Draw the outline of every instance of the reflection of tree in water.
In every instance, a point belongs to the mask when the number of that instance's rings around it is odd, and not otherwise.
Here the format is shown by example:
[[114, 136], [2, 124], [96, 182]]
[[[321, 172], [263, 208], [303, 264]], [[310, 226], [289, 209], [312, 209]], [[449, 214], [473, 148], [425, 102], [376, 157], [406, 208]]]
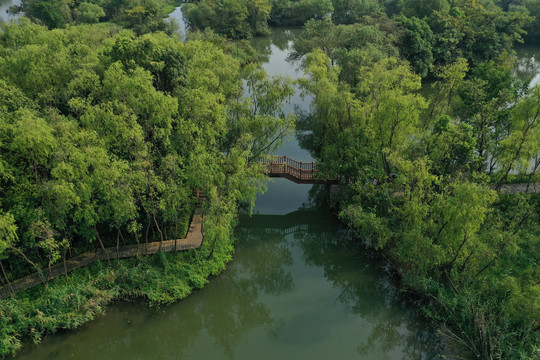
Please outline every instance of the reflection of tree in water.
[[272, 34], [273, 44], [281, 50], [288, 50], [290, 42], [295, 40], [299, 30], [297, 29], [277, 28], [272, 29]]
[[298, 32], [298, 30], [293, 29], [293, 30], [281, 28], [275, 28], [271, 30], [273, 35], [266, 37], [260, 37], [254, 38], [250, 43], [259, 55], [259, 60], [262, 62], [268, 62], [272, 53], [272, 49], [271, 44], [275, 45], [279, 50], [284, 51], [289, 48], [289, 42], [293, 40]]
[[323, 268], [324, 275], [340, 292], [336, 300], [352, 312], [359, 315], [371, 326], [368, 338], [358, 346], [359, 354], [368, 358], [372, 354], [382, 351], [389, 353], [399, 349], [405, 359], [418, 359], [425, 355], [421, 350], [431, 344], [428, 328], [414, 318], [414, 314], [406, 309], [406, 301], [395, 288], [381, 266], [382, 260], [373, 253], [363, 248], [344, 228], [340, 228], [336, 221], [327, 211], [327, 194], [325, 185], [314, 185], [310, 191], [309, 200], [296, 212], [286, 215], [263, 215], [243, 216], [237, 234], [239, 241], [237, 248], [236, 260], [223, 275], [212, 281], [211, 293], [194, 301], [192, 322], [182, 324], [191, 330], [189, 337], [181, 339], [183, 346], [174, 348], [186, 349], [201, 331], [206, 331], [229, 359], [233, 358], [239, 345], [251, 331], [263, 327], [271, 337], [275, 335], [282, 322], [273, 318], [267, 306], [261, 302], [261, 295], [280, 295], [291, 292], [294, 287], [293, 277], [289, 269], [293, 264], [290, 237], [283, 234], [291, 232], [294, 241], [302, 250], [307, 265]]
[[271, 318], [269, 309], [264, 304], [257, 302], [258, 294], [258, 288], [253, 283], [251, 279], [239, 279], [236, 274], [227, 273], [225, 276], [228, 286], [227, 290], [220, 291], [220, 301], [219, 306], [215, 306], [213, 300], [209, 303], [202, 303], [198, 314], [202, 317], [205, 329], [222, 350], [225, 355], [229, 358], [233, 358], [235, 349], [238, 345], [252, 329], [263, 326], [269, 331], [272, 331], [272, 327], [276, 322]]
[[[230, 264], [226, 271], [218, 277], [214, 278], [202, 294], [191, 296], [178, 304], [156, 311], [155, 316], [145, 317], [122, 331], [122, 336], [113, 336], [100, 344], [95, 351], [106, 353], [125, 350], [137, 342], [148, 341], [147, 349], [154, 349], [155, 353], [151, 354], [153, 359], [172, 359], [188, 357], [193, 345], [207, 334], [212, 342], [220, 348], [220, 358], [233, 358], [239, 346], [249, 333], [256, 329], [263, 329], [271, 337], [275, 336], [282, 323], [272, 317], [268, 308], [259, 298], [264, 294], [279, 295], [290, 291], [293, 287], [293, 277], [287, 269], [292, 263], [292, 256], [287, 244], [282, 236], [267, 237], [264, 233], [256, 234], [244, 232], [241, 227], [237, 233], [240, 243], [237, 247], [234, 263]], [[131, 355], [132, 359], [148, 359], [149, 353]], [[140, 329], [153, 329], [141, 340]], [[171, 326], [156, 325], [161, 323]]]
[[287, 244], [281, 236], [269, 236], [264, 233], [248, 233], [240, 228], [237, 232], [241, 245], [237, 246], [236, 261], [223, 275], [213, 281], [217, 282], [216, 286], [222, 289], [212, 289], [216, 294], [220, 294], [217, 306], [215, 296], [205, 296], [196, 313], [201, 317], [204, 327], [208, 333], [223, 350], [227, 357], [233, 358], [235, 349], [250, 331], [263, 326], [270, 336], [275, 335], [280, 322], [272, 318], [269, 309], [258, 300], [261, 294], [279, 295], [290, 291], [293, 287], [293, 278], [287, 267], [292, 266], [292, 256]]
[[[328, 185], [322, 184], [314, 184], [308, 192], [308, 200], [302, 204], [301, 209], [316, 209], [320, 211], [324, 211], [327, 212], [330, 204], [329, 198]], [[329, 212], [326, 216], [332, 216]]]
[[[346, 306], [351, 312], [359, 315], [373, 326], [366, 343], [358, 347], [359, 354], [367, 356], [376, 349], [388, 352], [401, 347], [405, 359], [422, 359], [422, 349], [427, 349], [434, 339], [430, 337], [430, 329], [416, 318], [412, 311], [407, 311], [407, 299], [393, 286], [387, 273], [381, 265], [385, 262], [372, 251], [364, 247], [359, 240], [352, 237], [347, 230], [335, 223], [329, 223], [327, 219], [328, 231], [301, 231], [294, 234], [295, 239], [302, 249], [307, 264], [323, 268], [325, 277], [333, 283], [341, 292], [336, 300]], [[302, 207], [326, 207], [328, 196], [324, 185], [316, 185], [310, 190], [309, 201]], [[322, 212], [315, 212], [313, 218], [313, 224], [323, 223], [329, 214]], [[317, 219], [315, 214], [320, 214], [321, 218]]]
[[515, 68], [515, 72], [519, 79], [528, 83], [540, 72], [540, 47], [536, 46], [518, 46], [516, 49], [517, 54]]
[[251, 46], [256, 50], [259, 56], [259, 61], [264, 62], [268, 62], [272, 53], [271, 44], [272, 46], [272, 38], [270, 37], [259, 37], [252, 39], [250, 42]]
[[[84, 337], [100, 339], [93, 346], [82, 349], [85, 359], [97, 358], [105, 354], [106, 358], [155, 359], [171, 359], [188, 358], [190, 349], [207, 334], [212, 342], [220, 348], [220, 358], [234, 359], [236, 348], [253, 329], [262, 328], [272, 337], [280, 323], [271, 317], [269, 309], [258, 299], [261, 290], [257, 280], [245, 271], [244, 267], [235, 264], [222, 275], [212, 280], [208, 289], [204, 289], [207, 293], [201, 296], [193, 295], [182, 302], [156, 310], [150, 310], [152, 315], [148, 316], [148, 310], [135, 309], [129, 305], [124, 316], [119, 319], [122, 324], [114, 323], [106, 330], [111, 336], [104, 336], [94, 333]], [[68, 338], [62, 351], [72, 352], [67, 346], [71, 343]], [[136, 312], [146, 314], [138, 318]]]
[[242, 267], [245, 272], [250, 274], [252, 280], [252, 286], [258, 287], [257, 291], [263, 291], [267, 294], [278, 295], [290, 292], [294, 286], [292, 274], [286, 268], [292, 266], [293, 262], [291, 252], [287, 243], [280, 234], [270, 235], [266, 232], [261, 232], [257, 234], [252, 233], [242, 238], [243, 248], [251, 252], [256, 253], [244, 258], [242, 262]]
[[295, 135], [300, 147], [305, 150], [308, 151], [313, 158], [317, 158], [320, 151], [321, 142], [316, 139], [313, 133], [311, 124], [312, 120], [312, 114], [307, 111], [302, 111], [299, 107], [295, 107], [295, 114], [297, 114], [296, 127], [296, 131]]

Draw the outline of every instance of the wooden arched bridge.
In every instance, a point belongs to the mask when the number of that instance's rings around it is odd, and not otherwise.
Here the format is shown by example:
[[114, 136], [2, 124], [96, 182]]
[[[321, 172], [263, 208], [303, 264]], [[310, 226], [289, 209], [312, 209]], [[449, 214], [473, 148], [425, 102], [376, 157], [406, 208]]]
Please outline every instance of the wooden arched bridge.
[[297, 161], [286, 156], [275, 156], [261, 160], [267, 167], [269, 177], [280, 177], [285, 178], [299, 184], [336, 184], [339, 182], [337, 178], [326, 177], [319, 171], [315, 162], [305, 162]]

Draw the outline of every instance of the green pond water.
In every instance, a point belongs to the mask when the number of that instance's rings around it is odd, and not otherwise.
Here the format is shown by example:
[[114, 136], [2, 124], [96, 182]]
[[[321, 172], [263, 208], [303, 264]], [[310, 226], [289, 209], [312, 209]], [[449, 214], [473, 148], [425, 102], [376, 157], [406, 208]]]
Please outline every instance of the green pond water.
[[[433, 359], [433, 331], [428, 324], [417, 318], [415, 310], [393, 284], [383, 261], [365, 248], [337, 222], [328, 207], [328, 188], [320, 185], [298, 185], [281, 178], [268, 183], [268, 191], [257, 199], [254, 215], [241, 214], [236, 233], [236, 252], [226, 271], [212, 280], [205, 288], [175, 304], [157, 309], [150, 309], [139, 303], [119, 303], [109, 307], [107, 314], [74, 331], [69, 331], [46, 337], [40, 345], [26, 345], [15, 359], [97, 359], [101, 360], [178, 359]], [[254, 39], [253, 44], [265, 57], [264, 67], [270, 75], [287, 75], [298, 79], [302, 74], [296, 65], [285, 61], [297, 29], [275, 29], [272, 37]], [[299, 146], [305, 133], [300, 131], [296, 135], [292, 134], [278, 152], [301, 161], [313, 161], [310, 153]], [[309, 110], [310, 99], [297, 93], [283, 111], [305, 112]]]
[[[106, 315], [78, 330], [50, 336], [40, 345], [27, 347], [16, 359], [312, 359], [413, 359], [430, 358], [426, 351], [431, 343], [431, 329], [416, 319], [389, 281], [379, 259], [364, 251], [332, 217], [324, 203], [325, 188], [292, 184], [282, 179], [272, 184], [268, 193], [259, 199], [258, 214], [251, 217], [243, 215], [236, 233], [238, 238], [234, 260], [223, 274], [211, 280], [209, 286], [178, 303], [155, 311], [136, 304], [119, 304], [111, 307]], [[298, 210], [282, 216], [294, 204]], [[287, 207], [280, 202], [288, 198]]]

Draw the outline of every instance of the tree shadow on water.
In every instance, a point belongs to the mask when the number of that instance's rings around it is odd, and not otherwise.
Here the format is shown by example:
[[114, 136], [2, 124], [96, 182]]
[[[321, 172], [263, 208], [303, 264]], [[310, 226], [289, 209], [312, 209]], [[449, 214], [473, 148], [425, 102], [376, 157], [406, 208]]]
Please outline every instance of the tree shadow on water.
[[[335, 301], [341, 304], [351, 313], [360, 316], [367, 324], [369, 331], [367, 338], [359, 339], [358, 352], [364, 359], [381, 352], [388, 354], [400, 353], [402, 359], [427, 359], [435, 357], [434, 339], [432, 328], [418, 316], [411, 299], [398, 290], [386, 268], [384, 259], [375, 252], [365, 247], [361, 239], [356, 238], [344, 227], [337, 222], [328, 211], [328, 192], [325, 185], [314, 185], [309, 193], [309, 199], [302, 207], [306, 209], [320, 209], [312, 214], [312, 224], [319, 224], [317, 231], [299, 231], [294, 233], [294, 239], [302, 249], [306, 263], [323, 269], [325, 278], [340, 292]], [[320, 227], [324, 222], [327, 227], [326, 231]]]

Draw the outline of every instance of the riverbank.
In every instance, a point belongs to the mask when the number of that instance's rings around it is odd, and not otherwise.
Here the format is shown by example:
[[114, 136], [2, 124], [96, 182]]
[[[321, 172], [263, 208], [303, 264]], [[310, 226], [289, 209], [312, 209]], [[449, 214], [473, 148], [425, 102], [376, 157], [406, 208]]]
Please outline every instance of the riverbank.
[[227, 263], [231, 260], [234, 251], [232, 236], [226, 236], [230, 240], [217, 242], [213, 250], [211, 242], [204, 242], [199, 249], [176, 253], [160, 253], [153, 255], [121, 260], [99, 261], [83, 268], [78, 269], [69, 274], [68, 282], [63, 278], [58, 278], [49, 282], [46, 287], [40, 285], [9, 298], [0, 301], [0, 357], [13, 355], [25, 341], [39, 343], [45, 335], [52, 334], [59, 330], [68, 330], [75, 329], [105, 313], [106, 306], [117, 300], [142, 300], [152, 307], [168, 304], [185, 298], [208, 283], [210, 277], [218, 274], [224, 270]]
[[429, 325], [414, 317], [415, 312], [402, 295], [393, 285], [380, 258], [357, 242], [335, 218], [326, 202], [326, 186], [299, 185], [284, 179], [277, 179], [268, 184], [268, 192], [258, 197], [252, 216], [242, 211], [235, 232], [234, 257], [225, 270], [202, 289], [183, 300], [158, 309], [153, 309], [138, 302], [120, 302], [109, 307], [106, 314], [75, 331], [61, 332], [44, 340], [39, 346], [25, 346], [17, 359], [75, 358], [79, 360], [106, 359], [122, 360], [139, 359], [181, 359], [199, 360], [228, 358], [238, 360], [250, 360], [261, 354], [270, 359], [305, 359], [323, 360], [335, 357], [341, 359], [367, 358], [375, 360], [432, 359], [430, 349], [432, 331]]

